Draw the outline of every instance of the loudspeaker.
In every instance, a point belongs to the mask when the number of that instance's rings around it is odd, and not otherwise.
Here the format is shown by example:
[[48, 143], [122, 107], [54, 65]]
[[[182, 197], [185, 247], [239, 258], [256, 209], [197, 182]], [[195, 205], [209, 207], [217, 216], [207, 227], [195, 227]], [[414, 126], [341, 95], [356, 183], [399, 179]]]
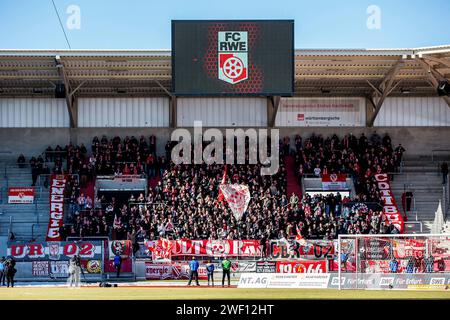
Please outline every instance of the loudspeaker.
[[65, 98], [66, 96], [66, 92], [65, 85], [62, 83], [58, 83], [60, 84], [56, 84], [55, 91], [55, 98]]
[[450, 83], [446, 80], [442, 80], [444, 81], [440, 81], [437, 88], [437, 92], [439, 96], [441, 96], [450, 95]]

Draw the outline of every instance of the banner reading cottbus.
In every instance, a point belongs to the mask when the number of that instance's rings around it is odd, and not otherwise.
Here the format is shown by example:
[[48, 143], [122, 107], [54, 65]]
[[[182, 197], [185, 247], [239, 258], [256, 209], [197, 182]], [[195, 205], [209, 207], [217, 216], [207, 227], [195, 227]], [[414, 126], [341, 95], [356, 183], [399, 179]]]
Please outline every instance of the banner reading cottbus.
[[185, 96], [199, 95], [234, 96], [264, 95], [269, 96], [292, 96], [294, 91], [294, 20], [207, 20], [194, 21], [186, 20], [172, 20], [172, 87], [174, 95]]

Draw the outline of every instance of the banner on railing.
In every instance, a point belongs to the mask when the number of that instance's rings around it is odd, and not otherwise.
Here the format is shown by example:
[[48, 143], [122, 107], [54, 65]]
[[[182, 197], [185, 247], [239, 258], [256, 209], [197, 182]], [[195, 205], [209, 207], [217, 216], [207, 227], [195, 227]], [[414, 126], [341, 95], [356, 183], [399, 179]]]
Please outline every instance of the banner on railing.
[[[69, 275], [69, 261], [53, 261], [47, 260], [43, 261], [32, 261], [32, 277], [46, 277], [48, 276], [54, 278], [67, 278]], [[101, 260], [89, 260], [81, 259], [81, 266], [85, 275], [90, 274], [101, 274]]]
[[[189, 279], [189, 273], [190, 271], [188, 263], [179, 263], [165, 264], [145, 262], [146, 272], [146, 280], [152, 280], [183, 279]], [[207, 274], [205, 265], [198, 268], [198, 274], [199, 280], [207, 280]]]
[[27, 188], [17, 187], [19, 188], [12, 187], [8, 189], [8, 203], [11, 204], [31, 204], [34, 202], [34, 198], [35, 190], [33, 187]]
[[92, 260], [102, 260], [102, 242], [100, 241], [61, 242], [52, 241], [48, 242], [40, 242], [27, 244], [18, 242], [8, 242], [7, 255], [13, 257], [17, 262], [38, 261], [52, 260], [55, 261], [67, 261], [75, 255], [79, 254], [81, 259]]
[[115, 240], [111, 241], [108, 241], [109, 255], [109, 260], [114, 260], [115, 255], [120, 255], [122, 259], [126, 259], [130, 257], [131, 257], [132, 248], [132, 244], [130, 240]]
[[322, 190], [333, 190], [331, 191], [340, 190], [347, 190], [348, 188], [346, 181], [346, 174], [323, 174], [322, 177]]
[[381, 194], [381, 198], [383, 203], [383, 211], [387, 219], [387, 221], [398, 229], [400, 233], [404, 233], [404, 221], [403, 217], [400, 212], [396, 203], [395, 198], [392, 192], [390, 183], [388, 175], [385, 173], [380, 174], [375, 174], [375, 178], [376, 182]]
[[[190, 269], [189, 265], [189, 261], [185, 261], [181, 262], [173, 262], [161, 263], [147, 262], [145, 263], [146, 271], [146, 279], [149, 280], [185, 279], [189, 278]], [[232, 262], [231, 269], [231, 273], [240, 272], [255, 272], [256, 262], [237, 262]], [[201, 263], [198, 269], [199, 280], [207, 280], [206, 263]], [[214, 263], [215, 269], [215, 273], [222, 273], [221, 263]]]
[[[181, 256], [198, 256], [221, 257], [225, 256], [236, 257], [261, 257], [261, 248], [258, 240], [171, 240], [172, 248], [172, 257]], [[151, 251], [157, 243], [153, 241], [146, 242], [147, 248]]]
[[306, 243], [301, 243], [297, 241], [293, 240], [271, 240], [269, 248], [269, 255], [270, 259], [277, 260], [302, 259], [309, 260], [318, 260], [325, 259], [329, 257], [332, 257], [335, 252], [334, 242], [325, 240], [307, 240]]
[[46, 238], [47, 241], [61, 241], [60, 228], [63, 224], [64, 214], [64, 197], [65, 189], [67, 181], [67, 175], [52, 175], [51, 179], [50, 190], [50, 214], [48, 228]]
[[301, 261], [276, 261], [276, 273], [327, 273], [327, 260], [322, 260], [308, 261], [303, 260]]

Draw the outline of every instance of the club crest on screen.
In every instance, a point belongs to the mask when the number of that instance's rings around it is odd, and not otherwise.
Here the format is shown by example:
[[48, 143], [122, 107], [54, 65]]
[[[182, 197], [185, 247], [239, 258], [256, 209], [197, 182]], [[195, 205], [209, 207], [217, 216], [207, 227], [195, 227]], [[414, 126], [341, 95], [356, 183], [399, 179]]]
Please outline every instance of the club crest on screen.
[[218, 33], [218, 77], [219, 79], [232, 84], [238, 83], [248, 79], [248, 36], [247, 31], [222, 31]]

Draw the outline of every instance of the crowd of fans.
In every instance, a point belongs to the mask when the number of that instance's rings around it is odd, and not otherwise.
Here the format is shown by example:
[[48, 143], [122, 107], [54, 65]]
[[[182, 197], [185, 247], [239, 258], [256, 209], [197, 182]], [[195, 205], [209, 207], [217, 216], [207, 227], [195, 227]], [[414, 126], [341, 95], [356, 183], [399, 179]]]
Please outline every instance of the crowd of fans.
[[295, 136], [295, 152], [296, 173], [300, 181], [304, 175], [308, 174], [319, 177], [323, 174], [342, 173], [352, 175], [357, 194], [356, 199], [360, 201], [369, 202], [379, 202], [380, 198], [376, 187], [376, 183], [374, 179], [374, 174], [383, 172], [390, 173], [390, 180], [394, 179], [394, 173], [398, 171], [405, 150], [400, 143], [394, 150], [392, 146], [391, 138], [386, 134], [383, 138], [375, 132], [369, 139], [363, 133], [359, 139], [352, 134], [345, 135], [341, 141], [336, 135], [324, 138], [320, 135], [313, 135], [303, 141], [301, 136]]
[[[376, 133], [367, 139], [363, 134], [359, 139], [350, 134], [341, 140], [335, 135], [325, 138], [316, 134], [304, 140], [296, 135], [293, 149], [288, 138], [282, 139], [280, 149], [280, 167], [278, 173], [272, 176], [260, 176], [260, 165], [250, 164], [228, 166], [226, 183], [242, 183], [248, 185], [252, 197], [247, 210], [240, 221], [236, 220], [226, 202], [217, 202], [220, 182], [224, 171], [224, 165], [176, 165], [170, 162], [161, 167], [150, 160], [165, 161], [165, 157], [157, 157], [155, 144], [148, 144], [144, 139], [126, 138], [122, 141], [117, 137], [111, 140], [94, 138], [91, 156], [87, 156], [84, 147], [68, 147], [68, 167], [79, 174], [86, 164], [88, 175], [104, 174], [114, 174], [119, 162], [134, 162], [134, 173], [144, 172], [150, 175], [161, 175], [161, 179], [154, 188], [149, 187], [147, 195], [134, 193], [126, 202], [113, 198], [91, 199], [83, 194], [75, 195], [71, 212], [71, 227], [65, 231], [68, 236], [107, 236], [113, 239], [129, 239], [135, 243], [165, 237], [171, 239], [269, 239], [294, 238], [298, 229], [303, 237], [311, 239], [335, 239], [338, 234], [397, 233], [396, 229], [386, 224], [380, 206], [370, 209], [355, 208], [345, 205], [350, 202], [369, 202], [380, 203], [380, 195], [372, 175], [377, 172], [395, 172], [400, 164], [404, 148], [400, 145], [393, 151], [390, 136], [381, 137]], [[286, 171], [283, 159], [289, 155], [294, 157], [299, 178], [307, 173], [319, 176], [325, 173], [345, 173], [353, 176], [357, 193], [353, 200], [340, 195], [314, 196], [303, 195], [300, 200], [295, 194], [288, 195], [286, 188]], [[170, 142], [166, 146], [166, 157], [170, 154], [171, 146]]]

